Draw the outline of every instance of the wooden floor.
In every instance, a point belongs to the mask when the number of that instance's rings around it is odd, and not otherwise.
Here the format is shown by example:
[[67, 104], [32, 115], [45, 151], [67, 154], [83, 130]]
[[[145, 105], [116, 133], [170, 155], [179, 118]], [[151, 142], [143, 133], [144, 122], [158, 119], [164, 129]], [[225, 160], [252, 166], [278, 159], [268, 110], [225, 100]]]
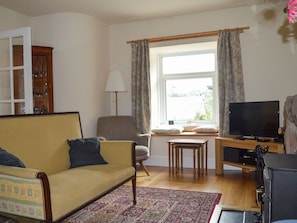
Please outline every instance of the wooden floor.
[[147, 176], [145, 172], [139, 167], [137, 170], [137, 186], [149, 187], [166, 188], [199, 191], [223, 193], [220, 204], [228, 208], [233, 208], [241, 210], [247, 210], [258, 211], [261, 209], [257, 206], [256, 199], [256, 177], [254, 172], [249, 173], [245, 173], [239, 170], [234, 170], [224, 171], [224, 175], [220, 176], [216, 175], [214, 170], [209, 170], [205, 173], [199, 176], [193, 177], [193, 169], [184, 169], [183, 172], [176, 175], [169, 174], [169, 171], [167, 167], [154, 167], [148, 166], [150, 176]]

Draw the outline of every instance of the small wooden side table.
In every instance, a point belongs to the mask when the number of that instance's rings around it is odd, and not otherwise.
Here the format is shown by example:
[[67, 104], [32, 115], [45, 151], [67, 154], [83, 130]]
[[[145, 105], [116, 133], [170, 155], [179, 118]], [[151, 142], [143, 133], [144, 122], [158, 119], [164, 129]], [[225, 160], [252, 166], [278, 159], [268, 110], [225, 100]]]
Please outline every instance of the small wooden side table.
[[[169, 173], [178, 173], [178, 170], [183, 168], [183, 149], [192, 149], [193, 151], [193, 172], [195, 176], [196, 174], [196, 164], [197, 162], [198, 174], [200, 174], [200, 170], [201, 168], [206, 171], [207, 171], [208, 165], [207, 158], [208, 160], [208, 140], [204, 139], [172, 139], [168, 141], [168, 157], [169, 169]], [[204, 158], [205, 160], [205, 169], [204, 166]], [[196, 152], [197, 154], [197, 159], [196, 156]]]

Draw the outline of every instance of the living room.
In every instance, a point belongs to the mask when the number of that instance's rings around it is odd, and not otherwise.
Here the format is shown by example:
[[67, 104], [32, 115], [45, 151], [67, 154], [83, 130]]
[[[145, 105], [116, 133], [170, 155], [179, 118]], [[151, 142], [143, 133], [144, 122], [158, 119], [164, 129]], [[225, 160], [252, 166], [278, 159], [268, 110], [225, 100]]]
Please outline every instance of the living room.
[[[109, 24], [91, 15], [69, 12], [62, 12], [31, 17], [9, 9], [1, 7], [1, 18], [0, 31], [24, 27], [32, 27], [32, 45], [53, 46], [54, 94], [54, 107], [56, 112], [63, 111], [80, 111], [81, 115], [84, 136], [92, 136], [96, 134], [96, 121], [99, 116], [115, 114], [115, 108], [113, 95], [104, 91], [107, 77], [110, 70], [119, 69], [124, 76], [128, 92], [123, 92], [118, 95], [119, 115], [131, 115], [131, 91], [130, 87], [131, 75], [131, 49], [127, 41], [149, 38], [201, 32], [248, 26], [250, 28], [241, 34], [242, 58], [246, 101], [259, 101], [280, 100], [280, 126], [283, 126], [283, 107], [286, 97], [296, 93], [294, 84], [297, 78], [295, 74], [296, 46], [294, 36], [295, 24], [288, 24], [287, 15], [283, 13], [284, 2], [278, 3], [272, 3], [264, 2], [263, 4], [241, 7], [162, 18], [151, 19], [133, 22]], [[210, 166], [214, 169], [214, 139], [211, 138], [209, 152]], [[159, 147], [164, 147], [167, 138], [159, 142], [153, 138], [152, 143]], [[189, 41], [205, 41], [205, 39], [197, 38]], [[158, 44], [169, 44], [166, 42]]]
[[[245, 101], [261, 101], [280, 100], [280, 126], [283, 126], [283, 107], [287, 96], [295, 95], [297, 79], [296, 70], [296, 37], [296, 24], [288, 24], [287, 16], [283, 11], [285, 0], [275, 4], [264, 0], [262, 4], [244, 6], [205, 12], [192, 12], [188, 14], [159, 18], [151, 18], [140, 21], [131, 21], [120, 23], [108, 23], [92, 15], [74, 12], [62, 11], [51, 14], [43, 15], [28, 16], [22, 13], [0, 6], [0, 31], [26, 27], [32, 27], [32, 45], [53, 46], [54, 100], [54, 107], [56, 112], [71, 111], [80, 111], [84, 137], [90, 137], [96, 135], [96, 124], [98, 116], [115, 115], [115, 107], [113, 95], [104, 91], [107, 77], [110, 70], [119, 69], [124, 76], [128, 92], [119, 93], [118, 98], [119, 115], [131, 115], [131, 48], [127, 41], [149, 38], [211, 31], [216, 30], [248, 26], [249, 28], [240, 34], [245, 92]], [[168, 138], [161, 140], [152, 137], [152, 147], [165, 150], [161, 157], [166, 160]], [[214, 169], [215, 157], [214, 137], [209, 137], [209, 168]], [[148, 161], [148, 165], [154, 165], [158, 162], [153, 153]], [[189, 41], [195, 42], [203, 40], [198, 38]]]

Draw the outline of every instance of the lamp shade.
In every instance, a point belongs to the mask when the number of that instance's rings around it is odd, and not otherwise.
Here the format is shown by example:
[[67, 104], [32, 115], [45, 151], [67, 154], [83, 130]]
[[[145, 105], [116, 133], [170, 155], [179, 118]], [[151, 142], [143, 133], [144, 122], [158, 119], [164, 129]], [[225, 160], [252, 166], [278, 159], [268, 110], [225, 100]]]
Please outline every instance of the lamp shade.
[[110, 92], [115, 92], [126, 91], [125, 83], [122, 75], [120, 71], [116, 70], [110, 72], [106, 83], [105, 91]]

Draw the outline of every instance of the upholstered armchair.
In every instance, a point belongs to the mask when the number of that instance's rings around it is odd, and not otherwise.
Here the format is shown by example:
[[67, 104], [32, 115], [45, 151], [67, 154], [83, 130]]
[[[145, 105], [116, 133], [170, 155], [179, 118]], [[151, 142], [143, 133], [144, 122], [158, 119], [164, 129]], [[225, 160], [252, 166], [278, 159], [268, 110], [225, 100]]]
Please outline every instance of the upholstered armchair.
[[148, 176], [149, 172], [143, 162], [143, 161], [148, 159], [150, 154], [150, 134], [139, 134], [136, 124], [134, 120], [131, 116], [106, 116], [104, 117], [99, 117], [97, 121], [97, 136], [104, 140], [132, 140], [136, 142], [135, 152], [136, 154], [136, 160], [144, 170]]

